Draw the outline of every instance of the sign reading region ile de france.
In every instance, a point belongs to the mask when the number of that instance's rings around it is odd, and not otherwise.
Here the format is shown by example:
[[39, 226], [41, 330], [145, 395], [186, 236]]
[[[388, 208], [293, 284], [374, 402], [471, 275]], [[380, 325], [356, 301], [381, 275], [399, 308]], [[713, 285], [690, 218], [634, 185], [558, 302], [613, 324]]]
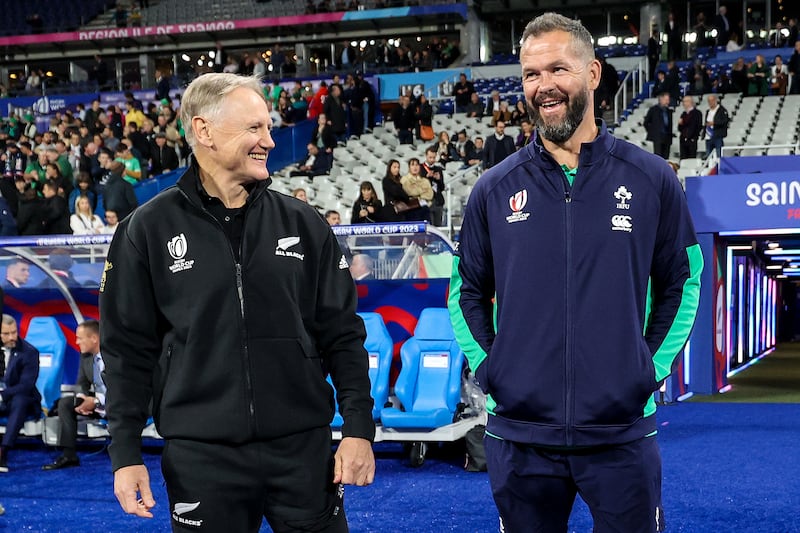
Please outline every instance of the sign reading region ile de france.
[[78, 32], [78, 40], [89, 40], [131, 38], [153, 35], [165, 35], [200, 32], [233, 30], [237, 27], [235, 21], [216, 21], [212, 22], [206, 22], [173, 24], [153, 26], [117, 28], [101, 28]]

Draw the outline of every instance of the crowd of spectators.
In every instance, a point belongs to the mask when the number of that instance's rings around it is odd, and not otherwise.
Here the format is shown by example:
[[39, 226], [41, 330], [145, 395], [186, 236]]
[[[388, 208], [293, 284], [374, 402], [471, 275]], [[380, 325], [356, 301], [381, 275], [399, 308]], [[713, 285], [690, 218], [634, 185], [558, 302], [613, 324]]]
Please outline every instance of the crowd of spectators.
[[[176, 110], [167, 98], [145, 106], [130, 93], [126, 93], [125, 110], [115, 103], [102, 108], [100, 100], [95, 100], [86, 108], [80, 104], [77, 109], [54, 114], [48, 130], [38, 131], [31, 114], [13, 114], [0, 128], [0, 207], [5, 206], [12, 217], [2, 219], [2, 235], [81, 234], [95, 234], [113, 231], [117, 223], [135, 209], [138, 204], [132, 185], [143, 179], [176, 169], [190, 155]], [[97, 213], [100, 194], [103, 198], [103, 220]]]

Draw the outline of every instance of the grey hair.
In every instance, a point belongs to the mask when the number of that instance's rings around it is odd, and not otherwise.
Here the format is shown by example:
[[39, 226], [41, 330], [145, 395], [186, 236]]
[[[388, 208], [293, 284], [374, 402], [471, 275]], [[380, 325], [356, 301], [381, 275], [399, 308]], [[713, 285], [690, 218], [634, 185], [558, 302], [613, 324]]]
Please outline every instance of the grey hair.
[[181, 99], [180, 118], [184, 128], [186, 140], [190, 147], [194, 148], [196, 143], [192, 126], [192, 118], [198, 116], [203, 116], [212, 120], [218, 117], [221, 110], [221, 105], [224, 97], [233, 91], [241, 87], [251, 89], [264, 99], [261, 80], [259, 76], [241, 76], [229, 73], [208, 73], [198, 77], [188, 86]]
[[7, 325], [16, 325], [16, 320], [13, 316], [6, 314], [2, 314], [2, 324]]
[[556, 31], [562, 31], [568, 33], [572, 38], [572, 48], [575, 53], [584, 57], [588, 61], [595, 57], [594, 48], [591, 35], [587, 29], [583, 26], [579, 20], [573, 20], [556, 13], [549, 12], [541, 15], [530, 21], [523, 32], [521, 43], [524, 44], [528, 38], [534, 37], [538, 37], [544, 34]]

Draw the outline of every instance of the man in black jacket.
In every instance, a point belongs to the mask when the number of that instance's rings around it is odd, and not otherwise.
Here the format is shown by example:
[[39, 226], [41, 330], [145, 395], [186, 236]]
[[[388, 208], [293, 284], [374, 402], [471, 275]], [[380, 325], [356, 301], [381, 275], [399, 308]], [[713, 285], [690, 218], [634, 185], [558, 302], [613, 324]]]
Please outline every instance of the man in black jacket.
[[160, 132], [156, 134], [154, 142], [150, 149], [151, 159], [151, 175], [156, 176], [176, 169], [179, 165], [179, 160], [176, 152], [174, 148], [168, 146], [165, 132]]
[[485, 144], [483, 161], [485, 170], [499, 163], [508, 156], [512, 154], [517, 150], [513, 139], [504, 133], [505, 124], [502, 120], [498, 120], [495, 125], [495, 134], [487, 137]]
[[[363, 321], [355, 314], [357, 298], [347, 262], [332, 232], [313, 207], [268, 189], [267, 155], [274, 146], [269, 113], [258, 78], [221, 73], [198, 76], [182, 95], [181, 118], [195, 159], [176, 186], [161, 193], [120, 223], [109, 251], [100, 289], [101, 336], [116, 497], [126, 512], [148, 518], [155, 503], [140, 450], [140, 436], [151, 405], [157, 429], [166, 441], [162, 462], [174, 530], [202, 527], [209, 531], [258, 531], [264, 516], [274, 531], [347, 531], [342, 484], [368, 485], [374, 478], [374, 460], [370, 442], [375, 434]], [[330, 427], [334, 412], [333, 393], [325, 378], [330, 373], [344, 420], [341, 443], [333, 455]]]
[[66, 198], [58, 194], [58, 185], [54, 180], [49, 180], [44, 183], [42, 190], [44, 198], [44, 214], [45, 224], [43, 230], [43, 234], [50, 235], [56, 235], [71, 234], [72, 232], [69, 222], [70, 215]]
[[647, 132], [646, 139], [653, 142], [653, 152], [665, 159], [669, 158], [670, 147], [672, 142], [672, 112], [669, 107], [670, 99], [669, 93], [664, 92], [658, 96], [658, 103], [650, 108], [645, 117], [643, 124]]
[[109, 209], [116, 212], [120, 220], [124, 218], [138, 207], [138, 200], [131, 184], [124, 180], [122, 174], [124, 170], [124, 165], [118, 161], [106, 160], [107, 178], [104, 185], [103, 194], [103, 204], [105, 209]]
[[703, 129], [703, 118], [701, 112], [696, 109], [693, 97], [688, 95], [683, 98], [684, 110], [681, 115], [678, 125], [678, 130], [680, 133], [680, 159], [695, 158], [697, 154], [697, 143], [700, 135]]

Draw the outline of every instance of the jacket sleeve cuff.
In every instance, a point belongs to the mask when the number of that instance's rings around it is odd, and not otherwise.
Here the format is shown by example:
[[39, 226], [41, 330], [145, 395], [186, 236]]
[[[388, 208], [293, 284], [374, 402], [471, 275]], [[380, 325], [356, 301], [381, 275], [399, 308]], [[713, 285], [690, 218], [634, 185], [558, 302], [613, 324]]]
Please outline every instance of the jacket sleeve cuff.
[[141, 437], [135, 435], [131, 436], [113, 436], [109, 448], [109, 453], [112, 465], [112, 471], [115, 472], [119, 469], [127, 466], [144, 464], [141, 452]]
[[375, 424], [371, 417], [371, 413], [367, 413], [367, 416], [360, 416], [357, 418], [346, 419], [342, 429], [342, 437], [351, 437], [362, 438], [373, 442], [375, 437]]

